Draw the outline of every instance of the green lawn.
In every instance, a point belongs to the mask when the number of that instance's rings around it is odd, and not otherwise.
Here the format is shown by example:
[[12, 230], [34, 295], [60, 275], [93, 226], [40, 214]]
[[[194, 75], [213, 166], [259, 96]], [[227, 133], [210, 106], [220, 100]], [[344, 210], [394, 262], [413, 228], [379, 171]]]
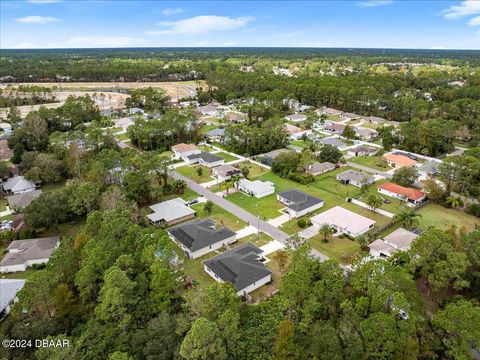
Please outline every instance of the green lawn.
[[279, 216], [282, 214], [279, 210], [285, 207], [281, 203], [277, 201], [275, 193], [259, 199], [253, 196], [248, 195], [242, 192], [238, 191], [226, 197], [226, 199], [239, 206], [256, 216], [260, 215], [261, 220], [271, 219]]
[[78, 217], [74, 222], [68, 223], [59, 224], [57, 229], [45, 230], [39, 233], [38, 232], [38, 237], [44, 237], [60, 235], [61, 236], [76, 236], [76, 235], [85, 223], [86, 219], [83, 217]]
[[224, 149], [225, 149], [225, 145], [219, 142], [212, 142], [211, 144], [219, 148]]
[[204, 125], [201, 130], [202, 135], [203, 134], [207, 134], [210, 131], [217, 128], [218, 126], [211, 124], [213, 125]]
[[31, 277], [34, 273], [44, 271], [43, 269], [37, 270], [34, 269], [30, 267], [31, 268], [27, 268], [27, 270], [19, 272], [2, 274], [1, 273], [0, 278], [11, 279], [27, 279]]
[[387, 171], [391, 169], [391, 168], [384, 160], [383, 161], [381, 156], [361, 156], [357, 157], [353, 157], [348, 159], [350, 162], [368, 167], [381, 171]]
[[240, 168], [246, 167], [249, 169], [248, 178], [249, 179], [255, 178], [267, 173], [271, 171], [270, 170], [266, 168], [260, 166], [249, 161], [245, 161], [236, 165]]
[[274, 239], [267, 234], [262, 232], [261, 232], [259, 237], [257, 233], [256, 233], [242, 238], [237, 240], [238, 241], [230, 246], [237, 246], [249, 242], [259, 247], [263, 246], [267, 244]]
[[190, 207], [197, 212], [197, 218], [209, 218], [213, 220], [219, 226], [223, 225], [235, 231], [239, 230], [247, 226], [245, 222], [231, 214], [222, 208], [214, 204], [212, 213], [210, 215], [203, 210], [204, 206], [204, 203], [199, 203]]
[[266, 257], [271, 260], [267, 264], [266, 262], [266, 267], [272, 271], [272, 282], [268, 284], [262, 286], [249, 294], [252, 296], [254, 302], [260, 301], [272, 295], [273, 292], [277, 290], [280, 284], [283, 274], [278, 264], [275, 260], [275, 252]]
[[120, 134], [115, 134], [115, 138], [117, 138], [119, 140], [128, 140], [129, 138], [128, 133], [124, 133]]
[[304, 148], [308, 147], [312, 144], [309, 142], [308, 142], [301, 140], [292, 140], [288, 143], [290, 143], [290, 145], [298, 147], [303, 149]]
[[185, 188], [183, 193], [180, 197], [184, 200], [187, 201], [198, 198], [199, 195], [194, 191], [187, 187], [188, 188]]
[[5, 198], [0, 198], [0, 211], [5, 211], [8, 203], [7, 202]]
[[328, 243], [322, 243], [323, 236], [320, 234], [308, 240], [313, 248], [321, 252], [340, 263], [344, 264], [351, 263], [352, 259], [354, 255], [360, 252], [360, 246], [356, 242], [349, 239], [345, 237], [335, 237], [330, 239]]
[[236, 160], [238, 160], [238, 158], [229, 154], [228, 154], [224, 152], [218, 152], [214, 154], [214, 155], [218, 156], [224, 159], [226, 164], [227, 163]]
[[[378, 193], [377, 188], [382, 183], [390, 182], [390, 180], [386, 179], [384, 180], [380, 180], [375, 183], [369, 187], [369, 192], [366, 193], [365, 196], [369, 193], [373, 193], [381, 196], [382, 198], [387, 199], [392, 203], [389, 204], [384, 203], [378, 208], [390, 212], [394, 214], [398, 214], [407, 207], [401, 200], [382, 194]], [[365, 202], [365, 198], [360, 196], [359, 200]]]
[[183, 266], [183, 270], [185, 275], [190, 277], [198, 282], [198, 288], [202, 289], [207, 287], [215, 282], [215, 280], [205, 272], [203, 262], [208, 259], [217, 255], [215, 252], [213, 252], [196, 259], [188, 259], [184, 260]]
[[[179, 167], [175, 169], [176, 171], [182, 175], [187, 177], [198, 183], [202, 183], [207, 182], [213, 180], [211, 176], [211, 170], [206, 167], [200, 165], [190, 166], [186, 165], [186, 166]], [[202, 169], [202, 175], [198, 175], [197, 172], [198, 167]]]
[[420, 223], [420, 227], [424, 230], [428, 229], [428, 227], [433, 226], [442, 230], [446, 230], [453, 225], [459, 228], [463, 226], [469, 231], [474, 230], [475, 224], [480, 226], [480, 218], [475, 217], [457, 210], [445, 208], [443, 206], [435, 204], [430, 204], [417, 211], [423, 217], [419, 218]]

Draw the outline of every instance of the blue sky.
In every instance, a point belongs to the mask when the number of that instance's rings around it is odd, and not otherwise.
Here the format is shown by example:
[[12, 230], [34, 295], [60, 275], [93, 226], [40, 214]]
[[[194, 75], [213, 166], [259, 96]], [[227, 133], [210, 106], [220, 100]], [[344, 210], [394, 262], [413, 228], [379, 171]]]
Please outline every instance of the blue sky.
[[480, 49], [480, 0], [466, 1], [416, 1], [394, 0], [321, 1], [186, 1], [179, 2], [157, 1], [112, 1], [44, 0], [1, 0], [0, 48], [65, 48], [88, 47], [150, 47], [221, 46], [350, 47]]

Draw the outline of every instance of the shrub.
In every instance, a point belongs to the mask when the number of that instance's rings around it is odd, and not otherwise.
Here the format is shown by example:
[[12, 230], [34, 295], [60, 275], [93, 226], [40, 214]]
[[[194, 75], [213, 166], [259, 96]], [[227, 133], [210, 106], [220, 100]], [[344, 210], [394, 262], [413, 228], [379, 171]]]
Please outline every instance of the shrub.
[[478, 204], [471, 204], [467, 209], [467, 213], [468, 213], [474, 216], [479, 217], [480, 217], [480, 205]]
[[307, 224], [305, 220], [304, 219], [300, 219], [297, 221], [297, 225], [301, 228], [305, 228]]

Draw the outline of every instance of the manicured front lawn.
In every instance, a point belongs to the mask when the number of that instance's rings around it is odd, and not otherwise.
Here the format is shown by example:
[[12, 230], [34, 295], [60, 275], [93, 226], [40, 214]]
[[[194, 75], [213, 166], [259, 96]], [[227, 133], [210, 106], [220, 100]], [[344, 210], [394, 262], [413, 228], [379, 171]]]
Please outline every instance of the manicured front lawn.
[[249, 242], [253, 244], [258, 247], [264, 246], [274, 239], [267, 234], [262, 232], [261, 232], [259, 237], [257, 233], [253, 234], [250, 235], [237, 240], [238, 241], [230, 246], [234, 247]]
[[237, 166], [240, 168], [247, 167], [249, 170], [247, 178], [252, 179], [260, 176], [269, 172], [270, 172], [270, 170], [266, 168], [260, 166], [249, 161], [244, 162], [240, 163]]
[[[175, 169], [176, 171], [182, 175], [187, 177], [198, 183], [202, 183], [207, 182], [213, 180], [211, 176], [211, 170], [206, 167], [200, 165], [190, 166], [186, 165], [186, 166], [179, 167]], [[197, 174], [197, 169], [199, 168], [203, 169], [202, 170], [202, 174], [200, 175]]]
[[360, 246], [356, 242], [345, 237], [335, 237], [330, 239], [328, 243], [322, 243], [323, 235], [320, 234], [308, 240], [312, 246], [312, 247], [321, 252], [340, 263], [344, 264], [351, 263], [352, 259], [356, 254], [360, 252]]
[[238, 158], [229, 154], [228, 154], [224, 152], [218, 152], [214, 154], [214, 155], [218, 156], [224, 159], [226, 164], [227, 163], [236, 160], [238, 160]]
[[212, 213], [210, 215], [204, 211], [204, 203], [199, 203], [190, 207], [197, 212], [197, 218], [207, 218], [211, 219], [215, 222], [218, 227], [223, 225], [235, 231], [239, 230], [247, 226], [245, 222], [231, 214], [222, 208], [214, 204]]
[[255, 216], [259, 215], [262, 220], [266, 220], [274, 218], [279, 216], [283, 214], [279, 210], [285, 207], [281, 203], [277, 201], [275, 193], [259, 199], [253, 196], [248, 195], [242, 192], [238, 191], [226, 197], [226, 199], [237, 205], [241, 207]]
[[428, 227], [433, 226], [442, 230], [447, 230], [453, 225], [459, 228], [463, 226], [469, 231], [474, 230], [476, 224], [480, 227], [480, 218], [475, 217], [457, 210], [445, 208], [443, 206], [435, 204], [430, 204], [417, 211], [423, 217], [419, 218], [420, 223], [420, 227], [424, 230], [428, 229]]
[[309, 142], [308, 142], [301, 140], [291, 140], [290, 143], [290, 145], [298, 147], [303, 149], [304, 148], [308, 147], [312, 144]]
[[187, 187], [188, 188], [185, 188], [183, 193], [180, 197], [184, 200], [187, 201], [198, 198], [199, 195], [194, 191]]
[[357, 157], [353, 157], [348, 159], [350, 162], [368, 167], [372, 168], [376, 170], [385, 172], [391, 169], [391, 168], [384, 160], [383, 161], [381, 156], [361, 156]]

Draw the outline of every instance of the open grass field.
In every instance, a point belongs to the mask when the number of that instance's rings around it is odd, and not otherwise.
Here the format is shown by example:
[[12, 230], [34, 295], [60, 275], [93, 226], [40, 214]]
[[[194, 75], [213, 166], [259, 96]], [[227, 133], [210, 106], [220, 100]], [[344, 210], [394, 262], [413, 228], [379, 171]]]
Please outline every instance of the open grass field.
[[353, 157], [348, 159], [350, 162], [368, 167], [381, 171], [387, 171], [391, 169], [391, 167], [384, 161], [383, 161], [381, 156], [361, 156], [357, 157]]
[[318, 250], [340, 263], [345, 264], [350, 263], [352, 259], [356, 254], [360, 252], [360, 246], [356, 242], [349, 239], [345, 237], [335, 237], [330, 239], [328, 243], [322, 243], [323, 236], [319, 234], [309, 240], [309, 241], [313, 248]]
[[279, 216], [283, 214], [279, 210], [285, 206], [276, 200], [276, 194], [272, 194], [259, 199], [255, 197], [246, 194], [242, 192], [238, 191], [226, 197], [226, 199], [239, 206], [256, 216], [260, 215], [261, 220], [266, 220], [274, 218]]
[[457, 210], [445, 208], [442, 206], [435, 204], [430, 204], [417, 211], [422, 216], [419, 220], [421, 229], [425, 230], [432, 226], [445, 231], [453, 225], [459, 228], [463, 226], [468, 230], [471, 231], [475, 229], [475, 225], [480, 226], [480, 218], [475, 217]]
[[214, 155], [218, 156], [224, 159], [226, 164], [227, 163], [236, 160], [238, 160], [238, 158], [232, 155], [228, 154], [224, 152], [218, 152], [214, 154]]
[[247, 226], [245, 222], [231, 214], [222, 208], [214, 204], [212, 213], [210, 215], [204, 211], [204, 203], [200, 204], [197, 204], [190, 207], [197, 212], [197, 218], [209, 218], [213, 220], [218, 227], [223, 225], [235, 231], [239, 230]]
[[[184, 165], [186, 166], [179, 167], [175, 169], [177, 172], [184, 176], [185, 176], [198, 183], [202, 183], [207, 182], [213, 180], [211, 176], [211, 170], [206, 167], [199, 165], [192, 166]], [[197, 171], [198, 167], [202, 169], [202, 174], [198, 175]]]

